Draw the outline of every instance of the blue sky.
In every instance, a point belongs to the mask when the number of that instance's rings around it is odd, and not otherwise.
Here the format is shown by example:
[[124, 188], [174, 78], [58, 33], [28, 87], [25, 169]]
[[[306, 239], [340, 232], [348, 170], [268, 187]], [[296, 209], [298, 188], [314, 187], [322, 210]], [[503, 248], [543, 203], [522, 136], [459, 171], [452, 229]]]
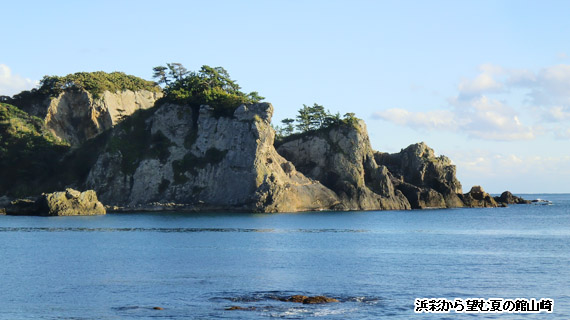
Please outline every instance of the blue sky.
[[0, 23], [2, 46], [0, 57], [0, 95], [10, 95], [32, 87], [45, 75], [63, 75], [80, 71], [121, 71], [150, 80], [153, 66], [177, 61], [194, 71], [204, 64], [225, 67], [246, 91], [257, 91], [275, 106], [274, 124], [286, 117], [293, 117], [302, 104], [321, 103], [332, 112], [353, 112], [366, 121], [373, 147], [379, 151], [396, 152], [412, 143], [424, 141], [438, 153], [446, 155], [454, 161], [465, 192], [473, 185], [480, 184], [488, 191], [497, 193], [508, 189], [516, 193], [570, 192], [570, 42], [566, 40], [570, 32], [570, 2], [563, 1], [136, 1], [21, 1], [3, 2]]

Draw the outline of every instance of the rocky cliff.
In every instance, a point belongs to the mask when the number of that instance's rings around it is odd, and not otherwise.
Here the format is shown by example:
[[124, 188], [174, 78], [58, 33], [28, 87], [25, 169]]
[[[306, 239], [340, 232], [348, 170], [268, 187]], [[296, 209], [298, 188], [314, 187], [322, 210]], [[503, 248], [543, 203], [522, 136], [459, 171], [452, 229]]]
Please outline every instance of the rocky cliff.
[[[228, 115], [220, 113], [206, 105], [198, 107], [166, 103], [150, 108], [146, 108], [157, 95], [147, 96], [136, 92], [116, 94], [105, 92], [96, 100], [87, 91], [67, 91], [51, 101], [44, 120], [30, 116], [13, 106], [3, 105], [0, 111], [0, 127], [8, 138], [3, 143], [0, 172], [11, 179], [0, 185], [0, 195], [21, 197], [73, 187], [80, 189], [94, 189], [103, 203], [110, 206], [130, 210], [168, 209], [267, 212], [288, 212], [318, 210], [402, 210], [414, 208], [478, 207], [494, 207], [504, 203], [526, 203], [521, 199], [508, 196], [494, 199], [477, 186], [465, 195], [455, 175], [455, 167], [447, 157], [435, 155], [434, 151], [423, 143], [412, 145], [395, 154], [380, 153], [372, 150], [364, 121], [358, 120], [337, 123], [321, 129], [291, 136], [276, 149], [274, 145], [275, 134], [270, 124], [274, 107], [267, 103], [242, 105]], [[57, 144], [47, 125], [63, 137], [79, 144], [76, 149]], [[135, 107], [123, 112], [127, 104]], [[49, 161], [42, 160], [44, 154]]]
[[392, 154], [376, 152], [374, 156], [378, 163], [387, 167], [391, 174], [391, 180], [397, 189], [401, 191], [409, 201], [413, 208], [430, 208], [463, 207], [464, 204], [459, 195], [463, 193], [461, 184], [456, 177], [456, 167], [452, 163], [450, 159], [444, 156], [436, 156], [434, 151], [423, 142], [415, 144], [409, 146], [398, 153]]
[[56, 97], [47, 97], [38, 102], [25, 105], [22, 109], [34, 116], [44, 119], [47, 128], [57, 137], [73, 146], [77, 146], [89, 139], [117, 124], [137, 110], [151, 108], [158, 99], [162, 97], [162, 93], [157, 91], [140, 90], [136, 91], [126, 90], [114, 92], [105, 91], [100, 94], [95, 95], [83, 89], [70, 89], [60, 92]]
[[298, 172], [293, 164], [279, 155], [273, 147], [274, 131], [270, 125], [273, 109], [271, 104], [261, 103], [249, 106], [243, 105], [236, 109], [232, 117], [216, 117], [212, 108], [202, 105], [198, 112], [186, 106], [170, 104], [136, 114], [115, 128], [106, 139], [106, 145], [91, 169], [85, 183], [85, 187], [95, 189], [104, 203], [117, 206], [160, 205], [171, 203], [183, 204], [197, 210], [237, 210], [263, 212], [319, 210], [333, 208], [339, 204], [336, 194], [318, 182], [310, 179]]
[[381, 210], [410, 209], [409, 202], [400, 191], [395, 188], [389, 173], [387, 167], [376, 162], [364, 122], [360, 120], [353, 123], [345, 123], [299, 136], [280, 145], [277, 150], [285, 158], [289, 160], [305, 175], [320, 182], [335, 192], [341, 201], [343, 210]]

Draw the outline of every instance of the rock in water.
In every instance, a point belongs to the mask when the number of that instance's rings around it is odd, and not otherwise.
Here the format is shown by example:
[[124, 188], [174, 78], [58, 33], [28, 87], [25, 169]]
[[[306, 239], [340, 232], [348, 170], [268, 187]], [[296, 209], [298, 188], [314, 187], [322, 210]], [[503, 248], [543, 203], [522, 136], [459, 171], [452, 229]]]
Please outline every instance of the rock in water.
[[51, 216], [93, 215], [102, 215], [107, 213], [102, 203], [98, 201], [95, 191], [91, 190], [82, 192], [69, 188], [65, 191], [42, 194], [39, 198], [33, 199], [20, 199], [13, 201], [6, 209], [6, 214], [11, 215], [28, 215]]
[[530, 200], [526, 200], [520, 197], [514, 196], [511, 192], [507, 191], [505, 191], [498, 197], [494, 197], [495, 201], [500, 203], [509, 204], [530, 204], [531, 202]]
[[485, 192], [481, 186], [473, 186], [469, 193], [462, 195], [462, 199], [467, 207], [498, 207], [498, 205], [494, 198], [490, 196], [487, 192]]

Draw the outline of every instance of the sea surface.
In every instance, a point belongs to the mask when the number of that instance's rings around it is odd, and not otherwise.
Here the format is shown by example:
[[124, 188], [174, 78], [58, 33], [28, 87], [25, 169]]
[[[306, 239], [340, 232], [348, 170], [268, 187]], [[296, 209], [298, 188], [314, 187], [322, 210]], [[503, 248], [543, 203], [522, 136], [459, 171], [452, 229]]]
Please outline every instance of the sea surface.
[[[552, 201], [552, 205], [513, 205], [507, 208], [356, 212], [322, 212], [287, 214], [253, 214], [231, 213], [214, 214], [158, 213], [113, 214], [93, 217], [22, 217], [0, 216], [0, 319], [306, 319], [566, 319], [570, 318], [570, 194], [522, 195], [531, 199], [540, 198]], [[414, 298], [445, 298], [450, 300], [475, 298], [532, 299], [550, 298], [554, 300], [553, 312], [536, 314], [497, 313], [491, 314], [460, 314], [454, 313], [424, 314], [414, 313]], [[293, 294], [324, 295], [338, 299], [339, 303], [308, 305], [279, 301]], [[247, 310], [225, 310], [237, 305]]]

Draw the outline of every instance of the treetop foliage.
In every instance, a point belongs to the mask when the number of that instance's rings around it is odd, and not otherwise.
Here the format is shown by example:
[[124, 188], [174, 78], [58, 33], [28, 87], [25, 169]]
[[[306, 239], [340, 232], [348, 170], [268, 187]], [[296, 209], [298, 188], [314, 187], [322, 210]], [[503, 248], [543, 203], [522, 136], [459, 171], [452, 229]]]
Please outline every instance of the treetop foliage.
[[226, 116], [231, 117], [235, 109], [242, 104], [247, 104], [256, 103], [264, 99], [256, 92], [252, 92], [247, 94], [241, 91], [241, 87], [232, 79], [227, 71], [221, 67], [212, 67], [205, 65], [198, 71], [188, 71], [181, 63], [169, 63], [165, 66], [158, 66], [153, 68], [153, 77], [159, 84], [164, 85], [165, 101], [181, 104], [186, 104], [196, 109], [201, 105], [208, 105], [214, 108], [214, 113], [218, 116]]
[[298, 113], [295, 119], [286, 118], [281, 121], [282, 126], [275, 126], [277, 137], [278, 141], [293, 135], [297, 135], [328, 128], [335, 126], [355, 126], [358, 120], [353, 113], [346, 113], [342, 118], [340, 113], [332, 114], [321, 105], [315, 103], [311, 106], [303, 104], [302, 108], [298, 110]]

